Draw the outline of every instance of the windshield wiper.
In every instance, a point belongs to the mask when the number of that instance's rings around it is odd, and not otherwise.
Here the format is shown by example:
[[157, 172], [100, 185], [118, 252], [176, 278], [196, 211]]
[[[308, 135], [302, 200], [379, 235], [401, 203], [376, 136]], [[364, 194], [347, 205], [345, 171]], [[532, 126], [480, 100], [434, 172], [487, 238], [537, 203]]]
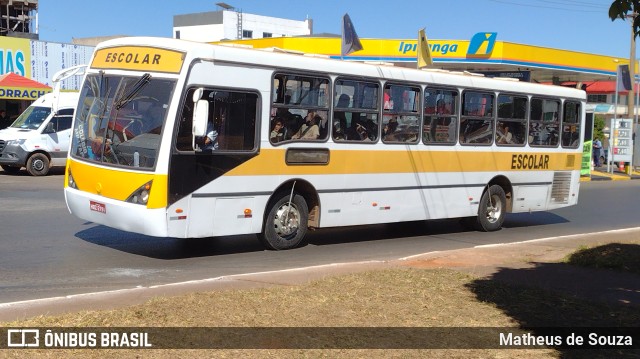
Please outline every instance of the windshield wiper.
[[126, 94], [116, 101], [116, 110], [120, 110], [123, 107], [129, 102], [149, 83], [151, 79], [151, 75], [149, 73], [145, 73], [133, 86], [129, 93]]

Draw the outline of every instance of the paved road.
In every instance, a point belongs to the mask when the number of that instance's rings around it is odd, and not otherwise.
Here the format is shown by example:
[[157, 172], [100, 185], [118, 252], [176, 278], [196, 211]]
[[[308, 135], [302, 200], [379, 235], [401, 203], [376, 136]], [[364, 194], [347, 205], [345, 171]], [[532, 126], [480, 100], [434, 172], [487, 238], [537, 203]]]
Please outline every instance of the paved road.
[[310, 233], [308, 246], [294, 250], [279, 252], [265, 251], [254, 235], [195, 240], [161, 239], [128, 233], [81, 221], [67, 213], [62, 190], [63, 176], [60, 170], [47, 177], [9, 176], [0, 171], [0, 303], [89, 292], [145, 286], [181, 281], [209, 278], [233, 274], [264, 271], [320, 264], [368, 260], [387, 260], [424, 252], [463, 248], [483, 244], [511, 242], [537, 238], [622, 228], [637, 227], [640, 201], [633, 200], [640, 187], [640, 181], [583, 182], [579, 206], [550, 212], [509, 215], [501, 232], [485, 233], [464, 230], [455, 220], [382, 225], [320, 230]]

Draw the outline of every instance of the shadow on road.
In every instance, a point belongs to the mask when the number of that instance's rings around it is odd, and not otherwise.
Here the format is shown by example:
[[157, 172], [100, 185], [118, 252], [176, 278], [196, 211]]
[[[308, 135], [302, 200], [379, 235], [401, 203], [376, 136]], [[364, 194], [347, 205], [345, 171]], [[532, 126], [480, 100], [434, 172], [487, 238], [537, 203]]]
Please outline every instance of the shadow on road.
[[[23, 168], [19, 171], [15, 173], [8, 173], [4, 171], [4, 170], [0, 168], [0, 176], [8, 176], [27, 177], [31, 177], [31, 175], [27, 172], [25, 168]], [[65, 168], [63, 167], [55, 167], [51, 168], [47, 175], [48, 176], [63, 176], [65, 173]]]
[[[502, 268], [490, 277], [476, 280], [470, 283], [468, 287], [480, 301], [491, 303], [515, 320], [521, 328], [532, 328], [532, 334], [541, 336], [550, 334], [544, 327], [566, 327], [578, 330], [581, 326], [585, 330], [592, 332], [602, 331], [602, 327], [612, 327], [624, 330], [631, 328], [637, 333], [640, 320], [640, 275], [624, 271], [588, 268], [562, 263], [535, 263], [533, 268]], [[562, 358], [586, 357], [637, 357], [639, 351], [611, 350], [602, 350], [598, 351], [558, 348]], [[633, 253], [617, 253], [623, 256], [636, 255], [636, 261], [640, 246], [636, 245], [622, 245], [621, 250]]]
[[255, 235], [230, 236], [210, 238], [194, 238], [190, 239], [170, 238], [161, 238], [126, 232], [100, 225], [96, 225], [76, 233], [76, 238], [98, 245], [133, 254], [157, 259], [170, 260], [199, 257], [213, 256], [261, 251], [265, 250]]
[[[129, 253], [153, 258], [166, 260], [223, 255], [263, 251], [264, 248], [255, 235], [244, 235], [189, 239], [169, 238], [159, 238], [121, 231], [100, 225], [96, 225], [76, 233], [76, 237], [91, 243]], [[373, 225], [328, 228], [309, 231], [306, 238], [308, 245], [319, 246], [364, 242], [385, 241], [394, 239], [466, 233], [475, 231], [465, 227], [460, 219], [447, 219], [445, 220], [418, 221]], [[505, 228], [514, 228], [524, 226], [535, 226], [568, 222], [564, 218], [550, 213], [538, 212], [531, 214], [518, 214], [508, 215], [504, 225]]]
[[568, 223], [569, 221], [563, 217], [553, 213], [549, 212], [535, 212], [531, 213], [518, 213], [508, 214], [505, 221], [503, 225], [504, 228], [517, 228], [526, 227], [555, 224]]

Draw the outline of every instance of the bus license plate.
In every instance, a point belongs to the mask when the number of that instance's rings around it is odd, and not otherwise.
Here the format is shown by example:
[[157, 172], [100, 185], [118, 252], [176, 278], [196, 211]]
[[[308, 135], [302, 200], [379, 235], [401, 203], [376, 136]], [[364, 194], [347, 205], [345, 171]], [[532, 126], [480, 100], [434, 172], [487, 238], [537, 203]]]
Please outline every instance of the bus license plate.
[[90, 201], [90, 209], [93, 211], [99, 212], [105, 214], [106, 214], [106, 206], [105, 204], [93, 201]]

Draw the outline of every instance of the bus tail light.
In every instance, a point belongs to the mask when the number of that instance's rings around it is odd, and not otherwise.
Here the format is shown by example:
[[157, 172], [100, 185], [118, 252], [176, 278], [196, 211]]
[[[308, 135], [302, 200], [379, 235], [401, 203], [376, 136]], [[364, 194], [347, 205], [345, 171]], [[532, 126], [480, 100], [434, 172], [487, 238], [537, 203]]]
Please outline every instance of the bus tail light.
[[127, 198], [126, 202], [145, 205], [147, 204], [151, 187], [152, 181], [149, 181], [143, 185], [135, 191]]

